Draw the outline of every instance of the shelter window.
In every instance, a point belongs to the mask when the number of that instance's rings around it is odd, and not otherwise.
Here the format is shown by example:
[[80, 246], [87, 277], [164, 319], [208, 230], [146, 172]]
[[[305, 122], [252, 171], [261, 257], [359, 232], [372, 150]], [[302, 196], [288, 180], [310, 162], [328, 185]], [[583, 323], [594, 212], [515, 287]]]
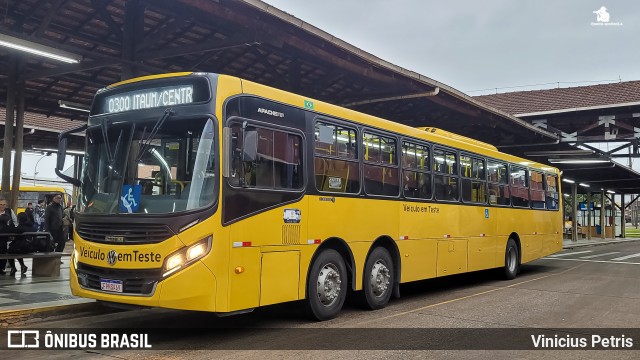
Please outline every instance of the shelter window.
[[528, 208], [530, 203], [529, 200], [529, 189], [527, 169], [522, 167], [512, 166], [510, 176], [511, 182], [511, 193], [512, 205], [515, 207], [524, 207]]
[[315, 127], [315, 133], [314, 168], [316, 187], [319, 191], [325, 192], [356, 193], [360, 192], [360, 179], [358, 159], [357, 138], [357, 131], [353, 128], [346, 127], [325, 122], [317, 121]]
[[507, 164], [489, 160], [487, 163], [487, 174], [489, 202], [491, 205], [510, 206], [510, 189], [508, 184], [507, 169]]
[[397, 142], [395, 138], [365, 132], [363, 136], [364, 159], [365, 161], [364, 168], [365, 188], [366, 194], [389, 196], [398, 196], [400, 188], [397, 149]]
[[558, 179], [556, 175], [546, 175], [546, 208], [550, 210], [558, 210], [559, 208]]
[[459, 201], [458, 176], [458, 167], [457, 156], [453, 151], [449, 151], [442, 149], [434, 149], [434, 168], [435, 172], [434, 176], [435, 194], [437, 200], [450, 201]]
[[535, 171], [530, 171], [530, 194], [531, 204], [532, 208], [537, 209], [545, 209], [545, 202], [544, 179], [543, 174], [539, 172]]
[[429, 147], [409, 142], [403, 142], [402, 153], [403, 174], [404, 186], [404, 196], [408, 198], [430, 199], [432, 195], [431, 182], [431, 177], [429, 151]]
[[462, 198], [464, 202], [477, 203], [486, 203], [486, 181], [484, 160], [464, 155], [460, 155], [461, 177], [461, 186]]

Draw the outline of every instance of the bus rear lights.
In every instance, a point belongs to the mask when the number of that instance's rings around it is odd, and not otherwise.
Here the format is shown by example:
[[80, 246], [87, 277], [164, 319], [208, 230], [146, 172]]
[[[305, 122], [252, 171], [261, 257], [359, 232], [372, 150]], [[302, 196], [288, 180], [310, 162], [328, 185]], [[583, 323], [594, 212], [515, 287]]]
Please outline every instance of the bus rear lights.
[[167, 257], [165, 261], [163, 277], [166, 277], [171, 274], [194, 263], [196, 261], [207, 255], [211, 251], [212, 236], [209, 236], [187, 247], [180, 249]]

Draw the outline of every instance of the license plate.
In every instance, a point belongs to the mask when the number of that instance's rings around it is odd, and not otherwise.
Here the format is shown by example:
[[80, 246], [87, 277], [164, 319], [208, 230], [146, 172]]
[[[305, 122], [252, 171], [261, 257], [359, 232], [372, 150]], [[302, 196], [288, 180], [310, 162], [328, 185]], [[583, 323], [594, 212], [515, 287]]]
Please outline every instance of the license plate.
[[101, 279], [100, 283], [101, 287], [101, 290], [105, 291], [122, 293], [123, 291], [123, 285], [121, 280], [120, 280]]

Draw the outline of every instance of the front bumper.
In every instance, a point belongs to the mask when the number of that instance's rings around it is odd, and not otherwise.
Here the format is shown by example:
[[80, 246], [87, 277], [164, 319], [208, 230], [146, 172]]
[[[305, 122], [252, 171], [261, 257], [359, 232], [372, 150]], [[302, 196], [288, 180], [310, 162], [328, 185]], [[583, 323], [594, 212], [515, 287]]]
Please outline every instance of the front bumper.
[[[107, 292], [82, 286], [78, 279], [78, 271], [71, 265], [70, 287], [73, 295], [88, 298], [104, 301], [151, 307], [158, 307], [187, 310], [210, 311], [216, 311], [215, 304], [217, 287], [215, 275], [199, 260], [188, 267], [156, 282], [151, 287], [148, 294], [124, 294]], [[112, 278], [117, 276], [106, 275]], [[140, 268], [141, 272], [147, 271]]]

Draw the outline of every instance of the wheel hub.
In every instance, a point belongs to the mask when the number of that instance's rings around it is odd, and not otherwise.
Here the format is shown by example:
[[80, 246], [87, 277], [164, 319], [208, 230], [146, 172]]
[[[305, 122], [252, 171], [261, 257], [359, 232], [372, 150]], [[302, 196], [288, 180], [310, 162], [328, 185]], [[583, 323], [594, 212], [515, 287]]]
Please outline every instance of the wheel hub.
[[317, 281], [317, 291], [318, 297], [321, 303], [326, 306], [332, 305], [337, 299], [341, 290], [341, 283], [340, 274], [337, 268], [334, 264], [327, 264], [320, 270]]
[[388, 288], [390, 283], [390, 274], [389, 270], [381, 260], [378, 260], [374, 265], [371, 272], [371, 279], [370, 283], [372, 292], [376, 297], [380, 297], [384, 295]]

